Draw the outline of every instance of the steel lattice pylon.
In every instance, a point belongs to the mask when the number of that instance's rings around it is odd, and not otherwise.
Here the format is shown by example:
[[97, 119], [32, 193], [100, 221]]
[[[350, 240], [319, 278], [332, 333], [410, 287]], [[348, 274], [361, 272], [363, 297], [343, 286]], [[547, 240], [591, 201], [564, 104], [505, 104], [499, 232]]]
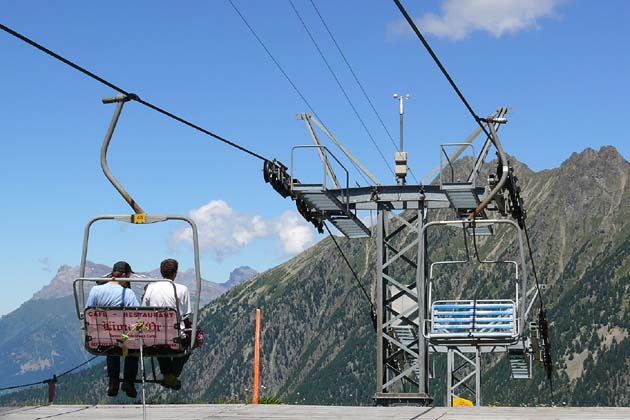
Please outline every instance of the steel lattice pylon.
[[377, 371], [375, 399], [377, 404], [404, 403], [428, 404], [433, 400], [428, 395], [428, 355], [426, 342], [422, 335], [421, 326], [426, 316], [425, 287], [419, 285], [421, 277], [418, 271], [424, 269], [418, 262], [417, 253], [420, 249], [420, 231], [427, 214], [423, 207], [398, 214], [388, 209], [387, 203], [380, 203], [378, 211], [377, 240], [378, 257], [377, 278]]
[[[428, 405], [434, 400], [429, 395], [429, 381], [434, 375], [429, 369], [429, 354], [445, 353], [447, 358], [447, 405], [453, 405], [453, 400], [465, 395], [480, 404], [481, 354], [507, 352], [513, 378], [531, 378], [531, 355], [534, 351], [542, 362], [548, 349], [546, 334], [534, 334], [531, 340], [525, 336], [525, 325], [538, 294], [544, 285], [528, 288], [523, 236], [526, 215], [515, 175], [497, 135], [498, 128], [506, 122], [507, 107], [500, 107], [489, 118], [479, 118], [480, 125], [462, 143], [440, 144], [440, 165], [427, 175], [426, 181], [434, 177], [437, 184], [406, 185], [403, 175], [397, 185], [382, 185], [325, 127], [309, 114], [300, 114], [315, 144], [292, 147], [290, 168], [276, 161], [264, 163], [265, 181], [283, 196], [294, 199], [301, 215], [321, 232], [327, 220], [349, 239], [376, 237], [376, 294], [375, 299], [377, 351], [375, 402], [379, 405], [403, 404]], [[433, 270], [446, 264], [507, 265], [514, 268], [513, 274], [503, 279], [510, 293], [487, 297], [438, 295]], [[459, 229], [463, 236], [465, 259], [439, 258], [428, 250], [428, 229], [437, 226]], [[500, 226], [511, 228], [515, 237], [515, 260], [504, 260], [480, 256], [475, 237], [493, 236]], [[348, 168], [319, 141], [311, 122], [318, 126], [374, 185], [350, 187]], [[301, 182], [295, 172], [295, 151], [314, 151], [322, 162], [322, 179]], [[492, 146], [497, 150], [497, 164], [486, 180], [478, 178]], [[376, 229], [369, 229], [358, 215], [357, 211], [376, 211], [378, 216]], [[436, 221], [428, 222], [429, 211], [450, 208], [454, 214], [441, 221], [446, 213], [438, 213]], [[406, 161], [397, 153], [397, 173], [406, 174]], [[477, 154], [472, 143], [484, 131], [486, 138]], [[466, 150], [471, 150], [470, 163], [455, 164]], [[546, 323], [542, 311], [539, 322], [542, 330]], [[538, 323], [532, 321], [530, 329], [537, 332]], [[338, 166], [341, 176], [336, 176], [332, 166]], [[469, 247], [467, 238], [472, 238], [473, 248]], [[447, 148], [456, 148], [451, 154]], [[473, 401], [455, 401], [468, 404]]]

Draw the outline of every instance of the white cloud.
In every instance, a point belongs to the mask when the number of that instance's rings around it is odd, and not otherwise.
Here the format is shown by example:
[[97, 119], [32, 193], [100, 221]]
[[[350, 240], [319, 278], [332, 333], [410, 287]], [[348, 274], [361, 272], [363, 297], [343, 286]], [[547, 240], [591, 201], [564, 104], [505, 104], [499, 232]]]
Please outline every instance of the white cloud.
[[275, 219], [270, 223], [273, 233], [278, 236], [285, 254], [296, 254], [305, 250], [314, 240], [313, 228], [295, 211], [286, 211], [279, 217]]
[[[199, 208], [191, 210], [190, 215], [198, 226], [200, 249], [213, 252], [216, 259], [220, 261], [229, 255], [238, 253], [241, 248], [258, 238], [274, 238], [279, 241], [279, 245], [285, 255], [293, 255], [303, 251], [314, 242], [314, 233], [310, 225], [295, 211], [287, 211], [277, 217], [265, 220], [259, 215], [250, 215], [239, 213], [232, 208], [224, 200], [214, 200]], [[171, 236], [171, 242], [174, 247], [183, 242], [191, 243], [192, 239], [192, 232], [190, 228], [182, 228], [173, 232]]]
[[[488, 32], [497, 38], [505, 34], [515, 33], [532, 27], [536, 28], [538, 19], [555, 15], [555, 7], [566, 0], [443, 0], [440, 16], [430, 12], [415, 20], [422, 33], [455, 40], [465, 39], [471, 32], [482, 31]], [[390, 32], [395, 35], [409, 33], [410, 30], [406, 21], [400, 21], [390, 27]]]

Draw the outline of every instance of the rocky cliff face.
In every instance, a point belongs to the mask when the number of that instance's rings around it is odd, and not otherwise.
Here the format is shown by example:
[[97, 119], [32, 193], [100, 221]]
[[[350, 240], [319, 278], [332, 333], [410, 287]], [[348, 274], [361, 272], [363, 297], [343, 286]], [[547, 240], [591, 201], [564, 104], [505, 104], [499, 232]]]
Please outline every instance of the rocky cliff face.
[[[630, 401], [630, 211], [630, 164], [610, 146], [597, 151], [589, 149], [573, 155], [558, 168], [535, 172], [513, 159], [528, 211], [528, 228], [539, 278], [549, 286], [545, 299], [549, 313], [555, 372], [554, 377], [555, 401], [565, 401], [571, 405], [627, 405]], [[369, 306], [330, 239], [326, 239], [288, 262], [266, 272], [222, 295], [203, 310], [202, 321], [207, 343], [192, 356], [183, 374], [184, 390], [178, 394], [151, 387], [149, 393], [151, 401], [162, 402], [246, 400], [251, 394], [251, 385], [255, 308], [261, 308], [263, 316], [261, 378], [263, 396], [275, 396], [286, 402], [341, 404], [369, 403], [375, 389], [375, 336], [369, 317]], [[533, 380], [510, 380], [508, 362], [500, 357], [484, 360], [483, 392], [484, 402], [508, 405], [549, 403], [549, 388], [542, 371], [538, 367]], [[478, 277], [465, 268], [449, 273], [450, 282], [443, 292], [481, 298], [491, 293], [503, 293], [506, 280], [499, 275]], [[373, 240], [340, 240], [341, 245], [363, 283], [373, 290], [375, 277], [375, 248]], [[514, 249], [514, 238], [498, 233], [494, 238], [478, 240], [480, 254], [504, 258]], [[461, 238], [446, 235], [433, 237], [434, 256], [453, 251]], [[432, 393], [441, 401], [444, 372], [438, 359], [438, 379], [431, 381]], [[104, 381], [84, 398], [85, 402], [103, 401]]]

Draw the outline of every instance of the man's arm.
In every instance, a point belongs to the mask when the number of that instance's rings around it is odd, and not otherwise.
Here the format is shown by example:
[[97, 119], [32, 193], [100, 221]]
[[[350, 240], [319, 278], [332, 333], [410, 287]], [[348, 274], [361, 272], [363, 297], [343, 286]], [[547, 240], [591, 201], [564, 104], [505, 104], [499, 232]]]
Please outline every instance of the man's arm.
[[96, 295], [98, 291], [98, 289], [94, 288], [93, 287], [89, 294], [88, 298], [85, 304], [86, 307], [95, 306]]
[[181, 301], [181, 305], [182, 315], [186, 315], [191, 313], [190, 306], [190, 297], [188, 288], [185, 286], [182, 288], [184, 289], [182, 294]]
[[151, 306], [150, 301], [151, 289], [150, 287], [146, 287], [145, 292], [142, 298], [141, 305], [142, 306]]
[[130, 289], [128, 289], [129, 293], [127, 293], [127, 302], [125, 302], [125, 306], [130, 306], [135, 307], [140, 306], [140, 305], [136, 296], [134, 292]]

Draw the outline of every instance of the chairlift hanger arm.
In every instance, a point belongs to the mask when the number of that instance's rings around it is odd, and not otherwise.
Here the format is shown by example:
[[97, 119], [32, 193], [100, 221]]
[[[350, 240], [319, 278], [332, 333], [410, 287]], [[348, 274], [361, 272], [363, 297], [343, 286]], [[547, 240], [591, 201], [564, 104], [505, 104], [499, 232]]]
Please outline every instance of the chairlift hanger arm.
[[109, 168], [107, 161], [107, 154], [109, 145], [124, 105], [127, 101], [137, 99], [137, 95], [133, 94], [121, 94], [114, 97], [105, 98], [101, 101], [105, 104], [117, 103], [116, 107], [102, 145], [100, 155], [101, 167], [106, 177], [123, 198], [130, 206], [136, 214], [144, 214], [145, 212], [139, 204], [135, 201], [118, 180], [114, 177]]
[[500, 164], [502, 168], [501, 178], [493, 189], [483, 200], [475, 210], [469, 215], [469, 220], [474, 220], [477, 215], [483, 211], [494, 198], [495, 196], [504, 186], [508, 176], [509, 170], [507, 159], [495, 129], [494, 122], [498, 122], [500, 123], [505, 122], [504, 120], [494, 119], [486, 119], [483, 121], [487, 122], [490, 130], [490, 138], [498, 152]]
[[[472, 182], [476, 177], [481, 169], [481, 168], [490, 149], [492, 142], [491, 138], [487, 137], [485, 142], [478, 156], [473, 169], [469, 177], [469, 182]], [[493, 115], [489, 116], [486, 120], [490, 120], [492, 124], [494, 124], [495, 131], [498, 131], [508, 111], [508, 107], [500, 107]]]

